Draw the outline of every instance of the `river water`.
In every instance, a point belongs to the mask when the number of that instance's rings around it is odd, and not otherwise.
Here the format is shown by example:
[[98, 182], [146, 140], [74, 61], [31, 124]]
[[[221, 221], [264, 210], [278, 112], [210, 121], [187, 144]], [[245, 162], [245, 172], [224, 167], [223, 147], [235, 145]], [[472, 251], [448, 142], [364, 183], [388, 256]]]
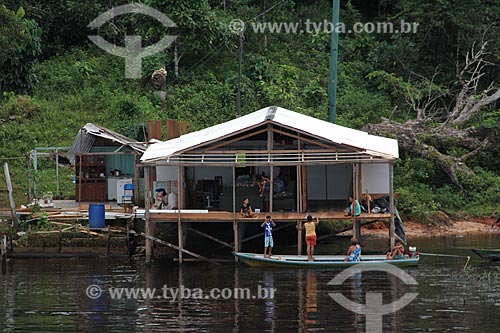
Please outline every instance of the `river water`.
[[[422, 257], [420, 267], [403, 269], [419, 284], [406, 285], [400, 278], [386, 272], [370, 272], [356, 273], [339, 285], [328, 284], [340, 271], [323, 270], [257, 269], [229, 263], [219, 267], [201, 263], [186, 263], [183, 267], [166, 260], [156, 260], [148, 269], [143, 262], [124, 259], [17, 259], [8, 262], [7, 275], [1, 275], [0, 330], [4, 332], [152, 332], [364, 332], [375, 327], [364, 315], [354, 313], [344, 308], [330, 297], [329, 293], [340, 293], [355, 303], [366, 304], [368, 292], [382, 294], [383, 304], [391, 303], [408, 293], [418, 293], [417, 297], [408, 305], [400, 310], [382, 316], [383, 332], [498, 332], [500, 328], [500, 280], [497, 265], [480, 259], [466, 249], [476, 247], [498, 247], [499, 235], [457, 238], [431, 238], [413, 240], [419, 251], [473, 256], [470, 264], [477, 272], [464, 272], [465, 258]], [[132, 298], [111, 296], [110, 288], [154, 288], [154, 295]], [[245, 300], [246, 295], [224, 299], [235, 288], [247, 288], [252, 295]], [[383, 248], [383, 241], [365, 241], [365, 251]], [[320, 244], [317, 251], [327, 253], [339, 244]], [[174, 299], [169, 291], [177, 288], [186, 296]], [[479, 272], [490, 272], [490, 280], [484, 275]]]

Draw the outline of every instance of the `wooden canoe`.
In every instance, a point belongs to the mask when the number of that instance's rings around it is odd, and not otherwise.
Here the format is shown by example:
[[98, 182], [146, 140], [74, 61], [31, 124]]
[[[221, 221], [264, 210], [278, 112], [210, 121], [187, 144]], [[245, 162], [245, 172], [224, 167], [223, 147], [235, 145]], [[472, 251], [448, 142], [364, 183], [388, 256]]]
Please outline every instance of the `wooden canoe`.
[[419, 257], [411, 258], [388, 260], [386, 259], [385, 255], [363, 255], [361, 262], [344, 262], [345, 256], [337, 255], [316, 255], [314, 261], [308, 261], [307, 256], [287, 255], [274, 255], [270, 258], [266, 258], [261, 254], [233, 252], [233, 255], [240, 259], [244, 263], [252, 267], [272, 267], [295, 268], [319, 268], [323, 269], [346, 268], [362, 263], [378, 264], [379, 263], [388, 263], [398, 267], [404, 267], [417, 266], [419, 262]]
[[486, 259], [495, 260], [500, 260], [500, 249], [473, 249], [474, 254], [475, 253], [482, 258]]

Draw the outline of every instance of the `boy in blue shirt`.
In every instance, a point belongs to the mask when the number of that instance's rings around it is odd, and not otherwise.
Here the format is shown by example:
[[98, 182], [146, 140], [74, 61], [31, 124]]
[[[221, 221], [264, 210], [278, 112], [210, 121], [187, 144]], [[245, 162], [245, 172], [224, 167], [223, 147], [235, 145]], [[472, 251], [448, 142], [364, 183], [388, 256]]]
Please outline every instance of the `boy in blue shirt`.
[[[264, 257], [271, 257], [272, 255], [272, 249], [274, 245], [273, 243], [272, 230], [276, 225], [275, 224], [273, 220], [272, 222], [271, 216], [267, 215], [265, 220], [261, 225], [264, 229], [264, 233], [265, 237], [264, 242]], [[269, 248], [269, 254], [267, 254], [268, 250]]]

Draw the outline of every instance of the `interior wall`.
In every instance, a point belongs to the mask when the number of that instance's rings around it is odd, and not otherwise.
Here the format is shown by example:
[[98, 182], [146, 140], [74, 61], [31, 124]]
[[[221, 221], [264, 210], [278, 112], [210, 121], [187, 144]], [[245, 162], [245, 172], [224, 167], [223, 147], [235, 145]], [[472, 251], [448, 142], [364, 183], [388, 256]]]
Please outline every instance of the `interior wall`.
[[361, 189], [363, 193], [378, 194], [390, 194], [389, 181], [389, 163], [373, 163], [369, 164], [361, 164], [362, 182], [362, 189]]
[[352, 166], [349, 164], [338, 164], [334, 165], [313, 165], [307, 166], [307, 200], [345, 200], [350, 195], [352, 180]]

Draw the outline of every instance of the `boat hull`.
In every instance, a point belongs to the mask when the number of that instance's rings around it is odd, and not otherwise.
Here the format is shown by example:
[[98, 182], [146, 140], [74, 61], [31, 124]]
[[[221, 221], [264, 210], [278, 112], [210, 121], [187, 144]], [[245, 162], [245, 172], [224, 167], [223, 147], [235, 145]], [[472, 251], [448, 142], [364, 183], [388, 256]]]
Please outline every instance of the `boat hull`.
[[294, 268], [310, 268], [327, 269], [348, 268], [360, 264], [371, 264], [376, 265], [382, 263], [388, 263], [398, 267], [406, 267], [417, 266], [419, 262], [419, 258], [411, 258], [390, 260], [386, 260], [384, 256], [362, 256], [363, 260], [359, 262], [344, 262], [344, 256], [315, 256], [315, 261], [307, 261], [307, 256], [300, 256], [284, 255], [280, 256], [276, 255], [270, 258], [266, 258], [261, 254], [234, 252], [232, 253], [244, 263], [252, 267]]
[[486, 259], [495, 260], [500, 260], [500, 249], [473, 249], [474, 254], [475, 253], [482, 258]]

